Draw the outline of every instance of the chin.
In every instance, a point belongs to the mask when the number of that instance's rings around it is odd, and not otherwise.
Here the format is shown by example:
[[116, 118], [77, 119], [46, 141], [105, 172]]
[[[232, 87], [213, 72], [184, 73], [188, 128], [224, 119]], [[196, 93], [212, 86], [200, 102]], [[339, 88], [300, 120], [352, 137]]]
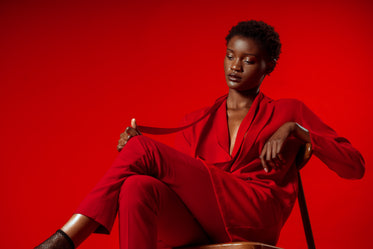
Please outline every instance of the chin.
[[239, 89], [243, 88], [242, 84], [239, 82], [234, 82], [227, 80], [227, 86], [231, 89], [239, 90]]
[[258, 87], [247, 88], [249, 87], [243, 87], [242, 85], [234, 84], [229, 84], [228, 82], [227, 86], [228, 85], [229, 90], [233, 90], [237, 92], [244, 93], [256, 94], [258, 93], [260, 89], [258, 85]]

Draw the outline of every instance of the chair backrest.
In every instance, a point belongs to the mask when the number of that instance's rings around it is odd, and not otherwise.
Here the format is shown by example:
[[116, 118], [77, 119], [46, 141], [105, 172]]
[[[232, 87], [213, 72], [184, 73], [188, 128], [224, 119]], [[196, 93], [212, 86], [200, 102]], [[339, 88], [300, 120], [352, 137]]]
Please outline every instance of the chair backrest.
[[[306, 238], [308, 249], [315, 249], [315, 245], [311, 226], [307, 207], [303, 188], [300, 173], [298, 170], [298, 182], [299, 186], [298, 193], [298, 201], [301, 214], [302, 220], [303, 225]], [[297, 156], [296, 162], [299, 169], [305, 165], [311, 157], [312, 155], [312, 147], [311, 143], [307, 143], [302, 150], [300, 150]]]

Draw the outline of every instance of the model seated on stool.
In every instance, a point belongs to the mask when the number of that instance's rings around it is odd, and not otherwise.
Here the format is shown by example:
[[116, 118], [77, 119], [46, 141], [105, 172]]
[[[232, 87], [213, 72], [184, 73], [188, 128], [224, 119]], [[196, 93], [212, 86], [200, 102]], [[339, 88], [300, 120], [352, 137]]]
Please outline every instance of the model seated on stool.
[[118, 211], [120, 249], [156, 249], [158, 240], [169, 247], [238, 241], [254, 241], [275, 245], [279, 237], [280, 231], [291, 211], [297, 196], [297, 171], [294, 160], [300, 144], [311, 143], [314, 155], [321, 159], [328, 167], [343, 178], [358, 179], [364, 175], [364, 161], [361, 155], [350, 143], [325, 124], [303, 103], [295, 99], [285, 99], [273, 100], [262, 93], [260, 87], [264, 78], [273, 71], [279, 58], [281, 47], [279, 36], [272, 27], [263, 22], [251, 20], [239, 23], [230, 30], [226, 38], [227, 46], [224, 62], [225, 77], [228, 87], [228, 94], [217, 99], [214, 108], [203, 108], [184, 117], [184, 125], [199, 121], [178, 133], [175, 149], [141, 135], [134, 119], [121, 136], [118, 145], [119, 154], [112, 166], [79, 206], [74, 214], [62, 228], [36, 248], [73, 248], [79, 246], [92, 232], [109, 234]]

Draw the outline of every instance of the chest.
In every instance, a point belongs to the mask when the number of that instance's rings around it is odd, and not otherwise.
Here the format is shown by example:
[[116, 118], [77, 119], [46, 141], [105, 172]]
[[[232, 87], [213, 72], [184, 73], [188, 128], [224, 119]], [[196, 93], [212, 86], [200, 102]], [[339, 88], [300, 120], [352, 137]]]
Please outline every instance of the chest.
[[236, 155], [239, 151], [244, 150], [247, 159], [257, 157], [260, 149], [268, 138], [285, 122], [292, 121], [292, 110], [283, 112], [279, 109], [273, 108], [267, 109], [262, 112], [253, 113], [248, 110], [233, 110], [223, 108], [206, 123], [201, 125], [199, 131], [195, 132], [199, 134], [197, 141], [196, 154], [202, 158], [209, 162], [223, 162], [231, 160], [233, 155]]
[[236, 110], [232, 109], [228, 109], [227, 112], [227, 120], [229, 135], [229, 151], [231, 155], [237, 138], [237, 134], [240, 126], [243, 120], [247, 114], [249, 110], [250, 109], [242, 109]]

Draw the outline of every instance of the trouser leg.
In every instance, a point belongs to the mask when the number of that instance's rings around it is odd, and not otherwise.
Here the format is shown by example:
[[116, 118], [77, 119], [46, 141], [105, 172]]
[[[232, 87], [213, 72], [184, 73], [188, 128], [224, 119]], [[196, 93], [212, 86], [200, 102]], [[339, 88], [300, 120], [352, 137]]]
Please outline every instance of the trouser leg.
[[208, 234], [211, 240], [218, 242], [229, 240], [220, 212], [208, 170], [203, 163], [170, 147], [143, 136], [136, 136], [131, 139], [119, 154], [112, 166], [93, 190], [80, 205], [77, 212], [87, 216], [93, 219], [102, 225], [98, 232], [107, 232], [110, 230], [115, 218], [118, 207], [118, 200], [122, 184], [129, 176], [136, 175], [147, 175], [158, 179], [164, 183], [175, 192]]
[[167, 246], [174, 247], [192, 244], [203, 244], [208, 242], [208, 237], [202, 228], [174, 191], [162, 182], [150, 176], [136, 175], [128, 178], [122, 186], [119, 199], [119, 222], [120, 244], [120, 249], [156, 249], [157, 239]]

